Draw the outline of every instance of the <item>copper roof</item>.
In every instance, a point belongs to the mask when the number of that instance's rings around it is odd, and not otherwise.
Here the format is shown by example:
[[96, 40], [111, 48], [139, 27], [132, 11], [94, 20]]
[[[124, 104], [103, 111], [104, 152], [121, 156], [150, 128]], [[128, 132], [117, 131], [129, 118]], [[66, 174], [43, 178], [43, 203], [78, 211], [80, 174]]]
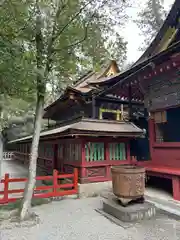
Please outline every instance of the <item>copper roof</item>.
[[[80, 119], [75, 122], [69, 124], [64, 126], [42, 132], [41, 131], [40, 137], [44, 137], [54, 135], [60, 134], [59, 136], [64, 135], [62, 136], [68, 135], [72, 136], [73, 135], [87, 135], [92, 136], [94, 132], [95, 136], [113, 136], [134, 137], [138, 137], [142, 135], [143, 134], [143, 130], [137, 127], [137, 126], [130, 122], [120, 121], [101, 120], [95, 119], [87, 119], [83, 118], [85, 119]], [[28, 136], [23, 138], [11, 141], [9, 143], [21, 142], [22, 141], [28, 140], [32, 138], [32, 136]]]
[[109, 80], [114, 79], [114, 78], [119, 76], [124, 72], [119, 72], [121, 73], [117, 73], [113, 75], [106, 77], [102, 77], [98, 79], [97, 79], [94, 81], [89, 80], [88, 83], [89, 85], [94, 84], [92, 85], [96, 84], [95, 85], [97, 84], [109, 82]]
[[106, 75], [111, 67], [112, 65], [116, 66], [117, 73], [113, 74], [115, 75], [119, 74], [119, 70], [117, 64], [115, 60], [111, 60], [106, 66], [103, 66], [99, 72], [95, 72], [95, 71], [90, 72], [79, 80], [72, 88], [81, 92], [86, 93], [91, 91], [92, 89], [90, 85], [89, 87], [89, 83], [98, 83], [107, 81], [110, 78], [106, 76]]

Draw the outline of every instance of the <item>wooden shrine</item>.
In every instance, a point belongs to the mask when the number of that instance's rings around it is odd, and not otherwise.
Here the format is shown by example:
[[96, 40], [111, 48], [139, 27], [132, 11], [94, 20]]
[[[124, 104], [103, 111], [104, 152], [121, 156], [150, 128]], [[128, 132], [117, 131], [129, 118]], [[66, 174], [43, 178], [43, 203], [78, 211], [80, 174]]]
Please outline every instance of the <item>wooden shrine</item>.
[[[135, 163], [146, 167], [147, 173], [150, 176], [156, 176], [163, 178], [170, 179], [172, 183], [173, 198], [180, 201], [180, 132], [179, 128], [180, 116], [180, 83], [179, 79], [180, 73], [180, 27], [179, 23], [180, 15], [180, 1], [176, 0], [162, 27], [154, 40], [140, 59], [127, 71], [119, 76], [119, 82], [114, 83], [110, 88], [101, 92], [102, 97], [110, 94], [117, 95], [121, 98], [128, 99], [130, 105], [133, 98], [145, 103], [143, 104], [147, 113], [146, 117], [148, 122], [148, 141], [150, 152], [150, 156], [148, 161], [139, 161], [136, 151], [131, 151], [131, 156], [137, 160]], [[136, 146], [136, 150], [143, 148], [142, 144]], [[136, 144], [137, 140], [133, 143]]]
[[[80, 183], [97, 182], [102, 182], [111, 180], [110, 170], [111, 166], [116, 166], [122, 164], [130, 164], [131, 161], [129, 140], [143, 135], [143, 131], [132, 123], [129, 122], [93, 119], [78, 118], [68, 122], [66, 125], [54, 129], [45, 131], [41, 133], [38, 158], [38, 166], [42, 174], [51, 174], [54, 168], [60, 172], [71, 173], [75, 167], [78, 168], [79, 180]], [[10, 142], [11, 148], [15, 153], [16, 159], [28, 164], [28, 158], [32, 139], [31, 135], [23, 138]]]
[[[145, 166], [148, 176], [158, 176], [162, 178], [166, 178], [172, 180], [173, 195], [175, 200], [180, 200], [180, 132], [179, 128], [180, 116], [180, 84], [179, 80], [180, 64], [180, 33], [179, 29], [180, 9], [180, 1], [176, 0], [162, 27], [154, 40], [149, 47], [141, 57], [131, 68], [124, 72], [120, 72], [115, 61], [112, 61], [106, 68], [102, 67], [101, 71], [97, 73], [93, 71], [88, 73], [76, 82], [72, 87], [68, 87], [64, 93], [60, 98], [45, 109], [44, 118], [56, 120], [56, 126], [49, 126], [48, 130], [41, 133], [41, 137], [39, 151], [38, 164], [47, 169], [51, 169], [56, 168], [61, 171], [71, 171], [72, 168], [78, 167], [79, 171], [79, 181], [83, 183], [92, 182], [106, 181], [111, 179], [110, 172], [110, 167], [114, 165], [127, 164], [137, 164]], [[31, 136], [10, 143], [22, 157], [25, 161], [30, 148]]]
[[[143, 130], [131, 122], [129, 122], [129, 104], [127, 100], [118, 98], [114, 96], [110, 96], [102, 97], [97, 95], [103, 90], [107, 88], [106, 82], [115, 76], [119, 76], [119, 70], [115, 61], [111, 61], [107, 67], [103, 67], [99, 73], [91, 72], [81, 78], [71, 87], [67, 87], [63, 95], [53, 103], [45, 109], [44, 118], [51, 119], [57, 122], [55, 126], [49, 126], [47, 130], [41, 133], [38, 158], [38, 168], [45, 173], [50, 174], [55, 169], [61, 172], [72, 172], [75, 167], [78, 167], [79, 183], [98, 182], [102, 182], [111, 180], [110, 168], [119, 164], [131, 164], [130, 147], [130, 140], [144, 136]], [[10, 142], [9, 146], [15, 151], [15, 156], [23, 162], [28, 164], [28, 156], [30, 149], [32, 139], [31, 135], [26, 137]], [[143, 110], [143, 103], [135, 100], [131, 104], [134, 108], [135, 113], [137, 108]], [[105, 84], [101, 86], [96, 83], [96, 86], [90, 85], [97, 81]]]

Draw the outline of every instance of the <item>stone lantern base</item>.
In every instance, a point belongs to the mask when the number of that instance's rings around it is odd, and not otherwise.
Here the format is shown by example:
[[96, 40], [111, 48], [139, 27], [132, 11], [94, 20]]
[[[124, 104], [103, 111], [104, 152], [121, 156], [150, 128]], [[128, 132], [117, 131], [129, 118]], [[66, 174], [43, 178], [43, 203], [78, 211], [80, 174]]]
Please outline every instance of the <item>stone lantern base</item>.
[[149, 219], [156, 215], [156, 207], [152, 204], [148, 202], [131, 204], [126, 207], [123, 207], [115, 197], [113, 197], [103, 201], [103, 208], [102, 210], [106, 213], [116, 218], [121, 221], [126, 222], [137, 222], [141, 220], [148, 219]]

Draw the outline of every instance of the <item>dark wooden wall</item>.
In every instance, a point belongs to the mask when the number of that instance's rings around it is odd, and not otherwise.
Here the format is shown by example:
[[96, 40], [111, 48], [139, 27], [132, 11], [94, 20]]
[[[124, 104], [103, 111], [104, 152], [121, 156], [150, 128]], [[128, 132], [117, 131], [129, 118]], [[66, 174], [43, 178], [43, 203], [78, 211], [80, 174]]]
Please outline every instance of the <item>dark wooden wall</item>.
[[150, 79], [151, 80], [147, 80], [148, 82], [146, 86], [145, 102], [145, 106], [151, 111], [155, 111], [154, 110], [166, 108], [178, 105], [180, 104], [180, 77], [180, 73], [178, 69], [175, 71], [169, 72], [168, 74], [166, 73]]
[[[117, 101], [119, 100], [114, 101], [114, 102], [110, 100], [108, 102], [108, 97], [106, 100], [100, 99], [95, 99], [94, 103], [90, 101], [84, 102], [74, 102], [63, 107], [62, 110], [57, 108], [56, 112], [53, 115], [52, 119], [56, 121], [58, 123], [57, 124], [67, 120], [72, 119], [76, 117], [82, 116], [88, 118], [93, 118], [99, 119], [99, 109], [101, 108], [113, 110], [121, 110], [121, 107], [122, 101]], [[137, 109], [143, 109], [143, 106], [139, 104], [134, 104], [132, 105], [133, 111], [137, 111]], [[128, 103], [125, 103], [124, 106], [124, 110], [127, 110], [128, 108]], [[94, 113], [94, 117], [93, 115]]]

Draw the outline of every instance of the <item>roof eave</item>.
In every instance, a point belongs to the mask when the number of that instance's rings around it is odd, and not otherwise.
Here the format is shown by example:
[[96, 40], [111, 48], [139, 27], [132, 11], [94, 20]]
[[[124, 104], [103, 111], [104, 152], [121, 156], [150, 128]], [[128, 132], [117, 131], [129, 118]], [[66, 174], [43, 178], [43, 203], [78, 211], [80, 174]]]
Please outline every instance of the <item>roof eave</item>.
[[147, 59], [140, 63], [136, 65], [135, 65], [130, 69], [119, 75], [119, 81], [107, 89], [103, 90], [100, 92], [99, 92], [98, 96], [104, 96], [102, 95], [106, 94], [116, 87], [117, 87], [117, 83], [118, 85], [122, 83], [122, 84], [126, 81], [132, 77], [133, 77], [137, 74], [138, 74], [147, 67], [150, 66], [150, 63], [155, 61], [159, 59], [161, 57], [163, 57], [167, 55], [172, 54], [176, 52], [176, 54], [178, 49], [179, 51], [180, 45], [180, 41], [179, 41], [167, 49], [155, 55], [148, 59]]

